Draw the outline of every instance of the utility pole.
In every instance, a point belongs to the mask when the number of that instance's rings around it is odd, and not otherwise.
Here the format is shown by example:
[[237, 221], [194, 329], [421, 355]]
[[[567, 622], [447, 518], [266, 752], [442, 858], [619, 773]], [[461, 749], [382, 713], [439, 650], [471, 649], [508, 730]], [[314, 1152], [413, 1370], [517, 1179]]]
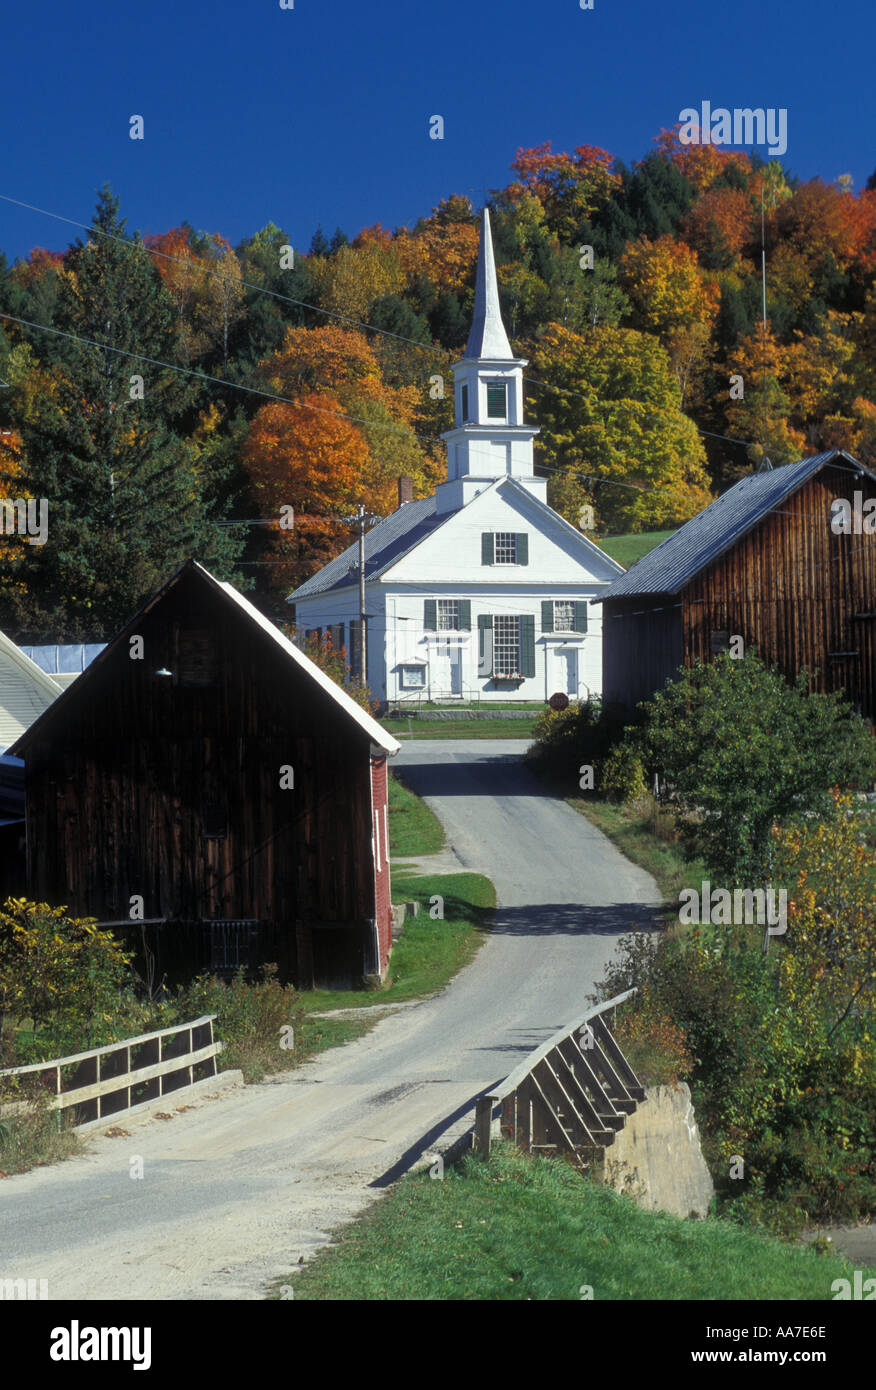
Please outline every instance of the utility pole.
[[367, 686], [367, 624], [365, 582], [365, 533], [366, 515], [364, 505], [359, 503], [357, 509], [357, 516], [359, 531], [358, 553], [359, 559], [359, 600], [360, 616], [361, 682], [363, 686]]

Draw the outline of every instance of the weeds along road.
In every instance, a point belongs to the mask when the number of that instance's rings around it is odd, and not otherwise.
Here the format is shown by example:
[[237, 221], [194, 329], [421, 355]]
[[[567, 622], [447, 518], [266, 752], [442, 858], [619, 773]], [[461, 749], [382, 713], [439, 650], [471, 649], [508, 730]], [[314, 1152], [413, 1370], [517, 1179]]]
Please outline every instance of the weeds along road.
[[[473, 1108], [476, 1094], [505, 1076], [524, 1055], [576, 1014], [613, 953], [618, 935], [651, 923], [659, 898], [656, 884], [569, 807], [547, 796], [519, 761], [525, 742], [424, 740], [406, 743], [394, 764], [441, 818], [459, 865], [487, 874], [495, 884], [499, 903], [493, 932], [475, 960], [440, 995], [387, 1015], [368, 1036], [267, 1082], [196, 1103], [170, 1120], [116, 1121], [129, 1135], [110, 1139], [93, 1131], [87, 1156], [0, 1181], [0, 1278], [45, 1278], [51, 1299], [258, 1299], [268, 1283], [325, 1243], [332, 1228], [356, 1214], [430, 1145], [445, 1127]], [[135, 1159], [142, 1160], [143, 1177], [131, 1177]]]

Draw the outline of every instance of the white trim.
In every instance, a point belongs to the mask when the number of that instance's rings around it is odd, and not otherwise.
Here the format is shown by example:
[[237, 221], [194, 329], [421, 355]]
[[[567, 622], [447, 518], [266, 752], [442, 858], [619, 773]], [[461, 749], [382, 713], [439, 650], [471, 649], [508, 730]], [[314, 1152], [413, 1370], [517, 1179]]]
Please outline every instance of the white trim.
[[340, 687], [300, 650], [291, 643], [288, 638], [241, 594], [228, 583], [216, 580], [198, 561], [193, 565], [218, 588], [224, 591], [279, 647], [289, 657], [313, 679], [370, 737], [372, 742], [392, 757], [399, 751], [402, 745], [390, 735]]
[[0, 631], [0, 651], [9, 657], [14, 664], [47, 694], [54, 698], [60, 695], [65, 687], [56, 682], [6, 636]]

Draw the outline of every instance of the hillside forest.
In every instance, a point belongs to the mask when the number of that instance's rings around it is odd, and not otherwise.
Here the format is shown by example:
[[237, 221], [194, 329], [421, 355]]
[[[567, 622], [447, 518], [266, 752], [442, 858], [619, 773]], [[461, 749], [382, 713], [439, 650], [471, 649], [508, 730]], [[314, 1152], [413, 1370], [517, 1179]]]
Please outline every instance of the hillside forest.
[[[194, 556], [279, 616], [288, 592], [352, 541], [355, 505], [384, 516], [397, 506], [396, 478], [411, 476], [416, 497], [428, 495], [447, 472], [441, 433], [452, 425], [452, 365], [463, 351], [471, 320], [478, 241], [478, 210], [462, 195], [447, 196], [412, 228], [315, 231], [308, 247], [292, 247], [283, 228], [270, 223], [234, 247], [219, 230], [199, 231], [187, 223], [153, 235], [130, 231], [117, 193], [103, 188], [89, 227], [63, 251], [38, 247], [12, 264], [0, 252], [0, 499], [45, 498], [50, 506], [47, 544], [7, 534], [0, 545], [0, 629], [21, 642], [103, 640], [187, 558]], [[869, 465], [876, 463], [876, 175], [858, 192], [848, 176], [800, 181], [778, 161], [709, 146], [684, 145], [666, 130], [632, 168], [595, 146], [555, 154], [548, 143], [516, 152], [508, 185], [488, 193], [503, 313], [513, 349], [525, 359], [527, 421], [540, 427], [535, 453], [554, 507], [575, 524], [592, 507], [593, 537], [675, 528], [766, 457], [775, 466], [829, 447], [841, 446]], [[762, 311], [761, 252], [766, 264], [766, 321]]]

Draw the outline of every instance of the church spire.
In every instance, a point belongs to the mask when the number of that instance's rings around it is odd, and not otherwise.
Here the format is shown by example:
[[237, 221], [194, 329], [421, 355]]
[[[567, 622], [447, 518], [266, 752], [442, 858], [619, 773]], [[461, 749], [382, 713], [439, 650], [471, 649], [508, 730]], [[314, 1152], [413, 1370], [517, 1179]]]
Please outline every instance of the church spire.
[[464, 359], [515, 360], [501, 317], [494, 255], [488, 209], [484, 207], [482, 214], [481, 236], [479, 250], [473, 323], [465, 349]]

